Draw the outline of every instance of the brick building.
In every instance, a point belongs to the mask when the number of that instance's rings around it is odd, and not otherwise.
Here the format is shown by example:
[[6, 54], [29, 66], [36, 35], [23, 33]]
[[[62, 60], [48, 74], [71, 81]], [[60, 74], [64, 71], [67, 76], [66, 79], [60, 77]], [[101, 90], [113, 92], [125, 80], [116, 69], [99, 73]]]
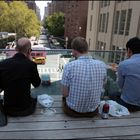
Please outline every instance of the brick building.
[[65, 19], [65, 37], [68, 37], [69, 42], [71, 42], [71, 40], [77, 36], [87, 37], [86, 36], [87, 21], [88, 5], [88, 1], [66, 1], [66, 2], [65, 6], [66, 4]]

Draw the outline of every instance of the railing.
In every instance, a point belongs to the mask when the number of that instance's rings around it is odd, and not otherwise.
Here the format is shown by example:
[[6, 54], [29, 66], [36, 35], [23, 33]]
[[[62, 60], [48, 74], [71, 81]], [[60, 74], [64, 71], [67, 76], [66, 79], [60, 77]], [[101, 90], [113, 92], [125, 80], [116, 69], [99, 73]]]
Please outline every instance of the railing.
[[[126, 58], [125, 51], [104, 51], [90, 50], [89, 53], [94, 58], [92, 59], [96, 59], [104, 61], [106, 63], [114, 63], [118, 64], [118, 63]], [[49, 50], [45, 50], [47, 51], [47, 55], [60, 54], [61, 57], [67, 58], [71, 58], [73, 57], [72, 54], [72, 50], [70, 49], [53, 49]], [[8, 49], [0, 49], [0, 60], [8, 58], [7, 57], [6, 52], [10, 52], [8, 51], [13, 52], [11, 51], [15, 52], [14, 50]], [[41, 50], [33, 50], [36, 51], [43, 51]], [[13, 56], [13, 53], [12, 54]]]
[[[114, 63], [118, 64], [118, 63], [126, 58], [125, 52], [123, 51], [94, 51], [90, 50], [89, 53], [93, 58], [94, 59], [102, 60], [103, 61], [107, 64], [108, 64], [109, 68], [108, 67], [107, 73], [108, 77], [107, 78], [107, 82], [105, 86], [105, 90], [104, 95], [108, 95], [108, 93], [110, 93], [114, 91], [118, 91], [119, 90], [118, 86], [116, 82], [116, 71], [112, 69], [114, 67], [110, 67], [111, 65], [113, 66], [114, 64]], [[56, 63], [55, 65], [55, 66], [56, 67], [52, 66], [49, 69], [48, 64], [41, 66], [42, 65], [38, 65], [38, 69], [40, 76], [42, 73], [46, 73], [50, 74], [51, 79], [60, 80], [62, 75], [62, 71], [65, 64], [75, 59], [72, 55], [72, 50], [68, 49], [53, 49], [49, 50], [45, 50], [47, 51], [47, 57], [48, 57], [52, 58], [55, 54], [58, 60], [57, 62], [56, 61], [50, 62], [52, 63]], [[9, 57], [9, 54], [7, 57], [7, 53], [13, 51], [11, 54], [14, 55], [12, 54], [17, 53], [13, 50], [7, 49], [0, 49], [0, 61]], [[58, 91], [60, 92], [60, 89], [59, 89], [55, 91], [59, 92]], [[34, 50], [37, 51], [43, 51], [41, 50]], [[59, 87], [57, 86], [56, 86], [57, 88]], [[111, 64], [113, 63], [113, 65]], [[48, 60], [47, 61], [48, 63]]]

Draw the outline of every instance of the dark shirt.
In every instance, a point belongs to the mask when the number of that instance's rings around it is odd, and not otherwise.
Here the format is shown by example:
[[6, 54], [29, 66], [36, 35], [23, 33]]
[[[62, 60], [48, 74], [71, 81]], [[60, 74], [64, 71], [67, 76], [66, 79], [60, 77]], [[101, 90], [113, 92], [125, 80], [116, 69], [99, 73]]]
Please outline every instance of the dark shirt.
[[13, 57], [0, 62], [0, 85], [4, 91], [4, 104], [5, 108], [8, 108], [16, 110], [23, 110], [29, 107], [31, 103], [31, 94], [30, 96], [31, 90], [31, 83], [34, 87], [38, 87], [39, 86], [41, 81], [37, 70], [37, 65], [32, 61], [28, 59], [25, 55], [21, 53], [18, 53], [13, 56]]

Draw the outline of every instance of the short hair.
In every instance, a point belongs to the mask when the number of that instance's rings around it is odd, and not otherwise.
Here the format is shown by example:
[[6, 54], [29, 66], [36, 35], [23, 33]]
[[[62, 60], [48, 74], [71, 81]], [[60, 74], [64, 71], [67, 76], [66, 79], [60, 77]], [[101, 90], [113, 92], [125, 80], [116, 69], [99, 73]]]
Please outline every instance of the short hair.
[[81, 53], [85, 53], [88, 52], [88, 44], [85, 38], [81, 37], [75, 37], [77, 38], [73, 39], [71, 45], [72, 49], [73, 49]]
[[31, 49], [31, 43], [29, 39], [25, 37], [20, 38], [17, 42], [16, 49], [16, 50], [20, 52], [27, 53], [28, 50]]
[[136, 37], [134, 37], [130, 39], [126, 44], [126, 47], [128, 51], [128, 47], [132, 52], [134, 54], [140, 53], [140, 38]]

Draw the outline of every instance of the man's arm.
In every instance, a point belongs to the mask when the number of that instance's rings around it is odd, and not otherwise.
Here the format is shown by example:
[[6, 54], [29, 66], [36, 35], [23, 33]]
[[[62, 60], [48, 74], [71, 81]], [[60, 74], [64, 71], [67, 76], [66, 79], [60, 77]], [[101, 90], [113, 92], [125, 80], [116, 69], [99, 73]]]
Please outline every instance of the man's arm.
[[63, 97], [67, 97], [69, 94], [69, 82], [70, 84], [69, 77], [69, 70], [66, 64], [63, 71], [63, 73], [61, 83], [61, 92]]
[[38, 70], [37, 69], [37, 65], [35, 63], [34, 66], [32, 74], [32, 81], [31, 81], [33, 86], [36, 87], [38, 87], [40, 85], [41, 81], [40, 77], [39, 76]]
[[124, 85], [125, 78], [123, 74], [123, 70], [121, 66], [121, 64], [118, 68], [118, 81], [117, 81], [120, 88], [122, 89]]

